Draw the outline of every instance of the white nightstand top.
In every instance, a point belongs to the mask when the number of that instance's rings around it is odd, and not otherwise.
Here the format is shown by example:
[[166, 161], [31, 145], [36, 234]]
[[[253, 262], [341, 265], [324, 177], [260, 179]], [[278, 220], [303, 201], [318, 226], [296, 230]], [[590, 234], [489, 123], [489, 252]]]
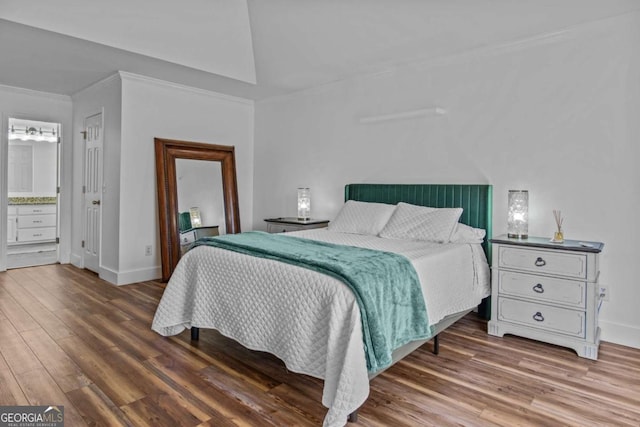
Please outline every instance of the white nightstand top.
[[491, 243], [502, 244], [506, 244], [518, 246], [535, 247], [564, 250], [586, 252], [592, 252], [597, 253], [601, 252], [605, 243], [590, 241], [566, 240], [562, 243], [554, 243], [548, 238], [530, 236], [526, 239], [510, 238], [506, 235], [501, 235], [490, 240]]
[[294, 217], [280, 217], [276, 218], [272, 218], [265, 219], [263, 220], [267, 222], [278, 223], [290, 224], [301, 225], [306, 225], [315, 224], [328, 223], [330, 220], [310, 219], [301, 219]]

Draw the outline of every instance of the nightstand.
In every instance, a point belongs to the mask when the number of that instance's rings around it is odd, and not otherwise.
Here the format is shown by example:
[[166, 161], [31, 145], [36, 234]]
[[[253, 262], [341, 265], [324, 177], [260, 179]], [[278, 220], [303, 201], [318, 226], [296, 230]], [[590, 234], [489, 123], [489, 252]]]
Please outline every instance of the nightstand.
[[314, 219], [302, 220], [295, 217], [280, 217], [278, 218], [272, 218], [263, 220], [267, 223], [267, 231], [270, 233], [276, 233], [296, 231], [319, 228], [323, 228], [327, 226], [330, 220], [320, 220]]
[[219, 236], [219, 226], [205, 226], [193, 228], [182, 232], [180, 232], [180, 237], [181, 253], [184, 254], [189, 247], [191, 243], [198, 239], [202, 237], [213, 236]]
[[604, 243], [567, 240], [563, 243], [551, 243], [548, 238], [511, 239], [504, 235], [490, 240], [493, 246], [492, 283], [492, 315], [488, 327], [488, 334], [496, 336], [512, 334], [574, 349], [580, 357], [597, 360], [600, 332], [598, 321], [600, 298], [598, 282], [599, 274], [599, 255], [604, 247]]

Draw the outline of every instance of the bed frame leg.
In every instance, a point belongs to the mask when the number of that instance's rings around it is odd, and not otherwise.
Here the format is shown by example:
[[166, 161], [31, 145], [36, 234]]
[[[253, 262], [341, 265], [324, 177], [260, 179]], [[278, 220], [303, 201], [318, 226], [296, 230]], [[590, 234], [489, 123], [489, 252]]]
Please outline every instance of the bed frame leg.
[[192, 341], [196, 341], [199, 340], [199, 328], [197, 327], [192, 327], [191, 330], [191, 339]]
[[358, 414], [357, 410], [349, 414], [347, 421], [352, 423], [356, 423], [358, 420]]
[[439, 353], [439, 335], [437, 335], [434, 337], [433, 350], [433, 354], [438, 355]]

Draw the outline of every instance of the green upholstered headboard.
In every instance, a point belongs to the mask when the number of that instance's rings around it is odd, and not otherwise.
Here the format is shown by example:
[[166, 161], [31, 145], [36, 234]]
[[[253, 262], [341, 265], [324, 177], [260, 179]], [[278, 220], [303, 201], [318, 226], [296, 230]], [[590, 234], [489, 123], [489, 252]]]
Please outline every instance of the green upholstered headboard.
[[486, 229], [486, 237], [483, 245], [488, 261], [491, 262], [491, 246], [488, 241], [492, 236], [492, 185], [430, 184], [347, 184], [345, 188], [345, 200], [351, 200], [392, 204], [403, 202], [416, 205], [440, 208], [449, 207], [462, 207], [463, 211], [460, 222], [476, 228]]
[[179, 231], [182, 232], [190, 230], [192, 227], [190, 213], [188, 212], [181, 212], [178, 217], [179, 227]]

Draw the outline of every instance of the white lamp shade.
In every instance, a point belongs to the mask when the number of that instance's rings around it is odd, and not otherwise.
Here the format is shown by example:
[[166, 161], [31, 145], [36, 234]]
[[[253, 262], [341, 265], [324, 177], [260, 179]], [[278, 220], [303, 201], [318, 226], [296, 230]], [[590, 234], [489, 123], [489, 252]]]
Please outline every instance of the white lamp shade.
[[191, 224], [192, 228], [197, 228], [202, 226], [202, 224], [200, 212], [199, 207], [193, 207], [189, 209], [190, 217]]
[[305, 220], [310, 219], [311, 199], [310, 192], [310, 188], [298, 188], [297, 193], [297, 213], [298, 219]]
[[509, 190], [508, 199], [508, 237], [513, 238], [525, 239], [528, 238], [528, 202], [529, 196], [527, 190]]

